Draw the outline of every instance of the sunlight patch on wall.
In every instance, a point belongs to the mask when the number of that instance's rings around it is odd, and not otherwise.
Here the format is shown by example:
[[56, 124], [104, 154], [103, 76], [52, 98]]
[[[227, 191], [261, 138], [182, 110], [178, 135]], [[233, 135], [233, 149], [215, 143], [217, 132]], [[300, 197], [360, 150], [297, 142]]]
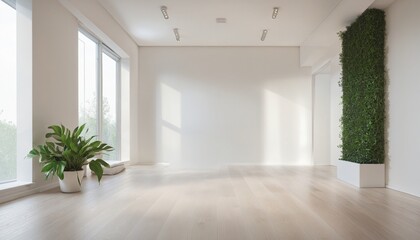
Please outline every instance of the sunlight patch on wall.
[[162, 120], [178, 128], [181, 128], [181, 96], [180, 92], [172, 88], [167, 85], [162, 83], [161, 86], [161, 112]]
[[182, 152], [181, 154], [181, 121], [182, 123], [181, 114], [181, 93], [177, 90], [167, 85], [168, 84], [161, 83], [160, 88], [161, 112], [160, 140], [160, 152], [161, 162], [168, 163], [172, 165], [176, 165], [180, 164]]
[[264, 92], [264, 146], [264, 163], [275, 163], [273, 162], [281, 163], [281, 140], [280, 117], [280, 99], [278, 95], [270, 91], [266, 90]]
[[305, 107], [282, 96], [270, 90], [264, 90], [263, 95], [263, 154], [263, 164], [284, 165], [311, 165], [311, 150], [310, 125], [310, 116], [309, 112]]

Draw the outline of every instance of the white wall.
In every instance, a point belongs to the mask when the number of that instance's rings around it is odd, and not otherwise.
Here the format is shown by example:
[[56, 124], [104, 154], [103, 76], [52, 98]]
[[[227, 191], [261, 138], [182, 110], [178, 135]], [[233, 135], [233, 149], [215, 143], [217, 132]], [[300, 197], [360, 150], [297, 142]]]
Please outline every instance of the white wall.
[[420, 113], [419, 109], [420, 97], [420, 29], [418, 25], [420, 21], [419, 8], [420, 10], [420, 1], [416, 0], [398, 0], [386, 11], [387, 19], [387, 65], [389, 78], [388, 115], [389, 126], [388, 133], [388, 138], [389, 146], [387, 164], [387, 183], [390, 188], [420, 196]]
[[139, 146], [141, 163], [151, 163], [162, 162], [169, 163], [173, 166], [196, 167], [204, 167], [238, 163], [257, 164], [311, 164], [311, 79], [310, 68], [299, 68], [299, 48], [211, 47], [139, 47], [139, 70], [140, 74], [139, 91]]
[[313, 160], [314, 164], [319, 165], [330, 165], [330, 78], [331, 78], [330, 74], [323, 73], [314, 75], [313, 84]]
[[[33, 102], [33, 138], [34, 146], [43, 142], [48, 125], [60, 123], [74, 128], [78, 123], [78, 21], [65, 7], [55, 0], [35, 0], [33, 4]], [[75, 7], [83, 9], [83, 13], [94, 23], [101, 23], [96, 26], [103, 31], [128, 54], [132, 62], [130, 78], [134, 88], [131, 93], [136, 96], [137, 83], [138, 79], [137, 70], [138, 50], [137, 46], [101, 6], [95, 1], [73, 1]], [[34, 161], [33, 166], [34, 183], [32, 185], [1, 191], [0, 202], [9, 200], [46, 189], [58, 185], [55, 180], [45, 181], [44, 176], [40, 173], [39, 164]], [[135, 159], [137, 146], [133, 146], [132, 157]], [[131, 144], [136, 144], [136, 134], [132, 134], [134, 140]], [[137, 109], [135, 100], [131, 108]], [[131, 117], [136, 120], [135, 110]], [[135, 129], [137, 125], [131, 127]]]
[[341, 147], [340, 149], [341, 142], [340, 133], [341, 135], [340, 119], [342, 115], [342, 90], [338, 83], [341, 81], [341, 66], [339, 62], [339, 56], [332, 59], [330, 65], [331, 65], [330, 82], [330, 154], [331, 164], [335, 166], [337, 165], [337, 161], [341, 158]]
[[[45, 133], [49, 125], [59, 123], [73, 127], [78, 125], [78, 97], [77, 93], [78, 89], [77, 80], [78, 66], [77, 61], [78, 47], [77, 22], [57, 1], [33, 1], [33, 130], [34, 144], [40, 144], [44, 142]], [[44, 182], [44, 177], [39, 172], [38, 164], [33, 164], [36, 166], [34, 170], [35, 182], [40, 183]]]
[[342, 115], [342, 90], [339, 84], [341, 80], [341, 66], [339, 58], [339, 52], [337, 52], [335, 57], [331, 58], [327, 64], [325, 65], [314, 74], [314, 100], [313, 104], [314, 108], [314, 134], [313, 142], [314, 148], [313, 153], [314, 163], [320, 165], [332, 165], [336, 166], [337, 160], [341, 158], [341, 142], [340, 133], [341, 135], [340, 119]]

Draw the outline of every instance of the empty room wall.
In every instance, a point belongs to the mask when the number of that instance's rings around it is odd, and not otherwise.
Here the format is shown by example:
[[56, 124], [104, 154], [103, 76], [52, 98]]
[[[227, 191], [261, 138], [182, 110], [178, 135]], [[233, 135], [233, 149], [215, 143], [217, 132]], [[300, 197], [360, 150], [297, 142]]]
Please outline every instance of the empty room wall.
[[305, 165], [312, 164], [311, 157], [311, 107], [311, 77], [310, 68], [299, 68], [299, 48], [211, 47], [139, 47], [139, 54], [139, 145], [140, 159], [142, 163], [168, 163], [174, 166], [189, 167], [199, 167], [218, 166], [226, 164], [266, 164]]
[[416, 0], [401, 0], [396, 2], [386, 11], [387, 19], [387, 64], [389, 80], [388, 95], [388, 131], [387, 176], [387, 183], [390, 188], [420, 196], [420, 176], [419, 172], [420, 168], [420, 113], [419, 109], [420, 97], [420, 28], [417, 26], [420, 21], [420, 15], [417, 13], [420, 8], [420, 1]]
[[315, 165], [330, 165], [330, 82], [331, 78], [330, 74], [323, 73], [314, 75], [313, 80], [313, 161]]
[[337, 162], [341, 157], [341, 148], [339, 147], [341, 144], [341, 140], [340, 136], [341, 132], [341, 124], [340, 119], [342, 115], [342, 90], [340, 86], [341, 76], [341, 70], [342, 72], [339, 56], [335, 56], [331, 61], [330, 98], [330, 153], [331, 165], [337, 166]]

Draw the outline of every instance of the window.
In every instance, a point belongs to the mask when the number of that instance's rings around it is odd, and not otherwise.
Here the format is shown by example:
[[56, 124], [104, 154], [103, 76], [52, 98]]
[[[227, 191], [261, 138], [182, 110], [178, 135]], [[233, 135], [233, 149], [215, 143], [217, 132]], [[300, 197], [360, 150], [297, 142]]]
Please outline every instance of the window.
[[[117, 140], [118, 138], [118, 133], [117, 129], [118, 123], [117, 101], [118, 79], [118, 70], [119, 66], [118, 59], [112, 53], [104, 51], [102, 54], [102, 108], [102, 125], [101, 134], [102, 140], [112, 146], [116, 147], [119, 145]], [[109, 160], [116, 160], [117, 156], [118, 148], [117, 151], [111, 152], [109, 156], [104, 156], [104, 159]]]
[[86, 124], [89, 129], [89, 134], [114, 147], [114, 151], [103, 157], [106, 160], [120, 160], [119, 151], [120, 142], [119, 129], [120, 116], [119, 111], [120, 68], [120, 57], [116, 54], [104, 44], [88, 33], [80, 29], [79, 34], [79, 124]]
[[13, 4], [0, 1], [0, 31], [1, 35], [0, 40], [0, 103], [0, 183], [15, 181], [17, 177], [17, 96], [17, 20], [16, 11]]
[[32, 0], [0, 0], [0, 97], [0, 190], [28, 184], [32, 183], [32, 161], [24, 158], [32, 147]]
[[98, 93], [98, 64], [97, 60], [98, 48], [98, 43], [79, 32], [79, 44], [78, 42], [79, 53], [78, 51], [79, 59], [78, 77], [79, 81], [78, 89], [79, 95], [78, 102], [79, 100], [79, 123], [81, 124], [86, 123], [86, 125], [89, 129], [89, 134], [94, 135], [98, 135]]

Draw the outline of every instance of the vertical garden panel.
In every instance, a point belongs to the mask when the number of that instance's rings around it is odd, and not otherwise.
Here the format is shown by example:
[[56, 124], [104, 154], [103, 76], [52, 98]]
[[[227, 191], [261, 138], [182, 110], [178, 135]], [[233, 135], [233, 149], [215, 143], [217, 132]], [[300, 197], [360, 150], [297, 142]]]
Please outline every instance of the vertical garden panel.
[[342, 39], [342, 53], [341, 57], [342, 69], [342, 79], [341, 83], [343, 94], [342, 98], [343, 108], [343, 113], [341, 121], [342, 127], [342, 160], [369, 164], [384, 163], [384, 147], [385, 95], [385, 66], [384, 62], [385, 54], [385, 15], [382, 10], [374, 9], [368, 9], [350, 26], [343, 32], [340, 35]]

